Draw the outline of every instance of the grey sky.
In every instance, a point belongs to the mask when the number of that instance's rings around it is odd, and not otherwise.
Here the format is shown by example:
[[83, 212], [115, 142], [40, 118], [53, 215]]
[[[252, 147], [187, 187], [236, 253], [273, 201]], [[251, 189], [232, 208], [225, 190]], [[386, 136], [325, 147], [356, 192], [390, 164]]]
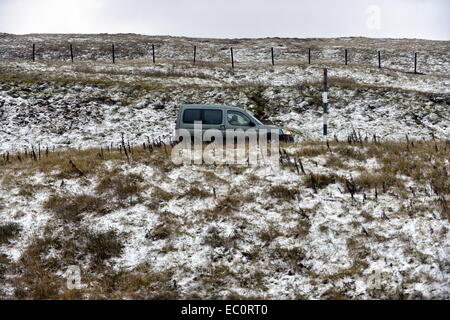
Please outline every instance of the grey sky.
[[[418, 38], [442, 40], [450, 40], [450, 0], [345, 0], [341, 1], [325, 0], [274, 0], [270, 1], [244, 0], [148, 0], [7, 0], [0, 0], [0, 32], [21, 34], [28, 33], [136, 33], [152, 35], [164, 35], [223, 38], [248, 37], [329, 37], [354, 36], [404, 38]], [[380, 19], [376, 18], [379, 7]]]

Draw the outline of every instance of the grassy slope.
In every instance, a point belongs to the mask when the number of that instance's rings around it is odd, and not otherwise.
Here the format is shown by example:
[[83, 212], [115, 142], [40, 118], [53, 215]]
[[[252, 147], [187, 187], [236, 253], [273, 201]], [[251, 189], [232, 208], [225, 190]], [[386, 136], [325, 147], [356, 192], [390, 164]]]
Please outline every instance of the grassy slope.
[[[13, 261], [5, 256], [2, 261], [4, 282], [17, 298], [217, 298], [221, 297], [312, 298], [443, 298], [449, 294], [445, 284], [445, 248], [448, 237], [449, 217], [448, 143], [392, 142], [331, 143], [330, 149], [320, 141], [285, 147], [289, 155], [278, 172], [263, 167], [221, 166], [180, 167], [173, 165], [168, 157], [170, 147], [149, 149], [138, 147], [131, 148], [129, 164], [122, 150], [94, 150], [42, 153], [38, 162], [24, 155], [10, 157], [9, 162], [1, 161], [2, 214], [17, 225], [1, 224], [3, 249], [20, 250], [19, 259]], [[82, 265], [84, 289], [67, 291], [62, 275], [67, 265]], [[30, 206], [46, 219], [42, 224], [30, 224], [20, 215], [25, 206]], [[381, 272], [381, 287], [368, 287], [373, 269]]]
[[[0, 61], [1, 92], [11, 104], [1, 109], [7, 115], [20, 102], [20, 107], [1, 129], [7, 131], [0, 170], [0, 294], [7, 298], [260, 298], [449, 298], [447, 256], [449, 219], [448, 146], [445, 133], [448, 128], [446, 76], [446, 42], [361, 39], [283, 39], [225, 40], [146, 37], [130, 35], [100, 36], [1, 36], [0, 53], [16, 60]], [[279, 171], [263, 166], [248, 168], [244, 166], [173, 166], [163, 147], [145, 151], [140, 145], [148, 140], [137, 133], [171, 134], [170, 122], [180, 101], [241, 104], [279, 124], [312, 131], [308, 125], [320, 119], [320, 79], [323, 66], [331, 68], [333, 109], [349, 116], [337, 122], [332, 130], [345, 129], [329, 147], [305, 136], [302, 143], [285, 147], [289, 155]], [[69, 128], [100, 127], [110, 105], [118, 109], [119, 130], [128, 130], [132, 145], [129, 164], [123, 151], [107, 149], [111, 142], [117, 145], [116, 131], [69, 136], [73, 144], [86, 148], [52, 152], [52, 146], [68, 146], [50, 131], [72, 132]], [[356, 111], [370, 114], [362, 123], [369, 126], [371, 118], [379, 118], [359, 142], [346, 143]], [[63, 274], [68, 265], [81, 265], [83, 290], [67, 290]], [[408, 133], [426, 140], [372, 142], [372, 133], [380, 134], [381, 129], [404, 136]], [[408, 75], [412, 50], [419, 50], [427, 75]], [[70, 39], [86, 61], [67, 64], [65, 46]], [[141, 117], [126, 118], [130, 112], [166, 119], [134, 130], [130, 124], [142, 123]], [[38, 63], [22, 61], [29, 58], [26, 49], [33, 41], [52, 50], [38, 51]], [[25, 114], [25, 129], [37, 125], [39, 136], [21, 136], [23, 124], [6, 128]], [[372, 52], [380, 48], [390, 58], [383, 70], [378, 69]], [[148, 64], [148, 41], [156, 41], [159, 56], [157, 65]], [[273, 69], [264, 49], [270, 45], [282, 53]], [[239, 66], [232, 72], [229, 67], [228, 47], [235, 46]], [[188, 61], [193, 43], [199, 44], [200, 61], [195, 67]], [[118, 63], [112, 67], [108, 50], [111, 41], [117, 42]], [[302, 60], [307, 47], [315, 49], [314, 63], [311, 67]], [[352, 63], [346, 68], [341, 62], [343, 47], [350, 48]], [[415, 125], [389, 126], [409, 118]], [[382, 281], [371, 288], [373, 273]], [[37, 162], [29, 154], [31, 145], [35, 147]], [[438, 132], [436, 143], [429, 136]], [[294, 120], [284, 120], [288, 111]], [[40, 160], [37, 144], [42, 141]]]

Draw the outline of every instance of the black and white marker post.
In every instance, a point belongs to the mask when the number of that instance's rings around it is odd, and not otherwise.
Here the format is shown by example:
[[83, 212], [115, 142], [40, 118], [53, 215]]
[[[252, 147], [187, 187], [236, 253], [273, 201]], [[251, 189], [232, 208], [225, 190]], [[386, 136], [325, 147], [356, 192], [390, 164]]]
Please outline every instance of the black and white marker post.
[[328, 73], [326, 67], [324, 70], [324, 74], [323, 93], [323, 135], [326, 136], [328, 135]]

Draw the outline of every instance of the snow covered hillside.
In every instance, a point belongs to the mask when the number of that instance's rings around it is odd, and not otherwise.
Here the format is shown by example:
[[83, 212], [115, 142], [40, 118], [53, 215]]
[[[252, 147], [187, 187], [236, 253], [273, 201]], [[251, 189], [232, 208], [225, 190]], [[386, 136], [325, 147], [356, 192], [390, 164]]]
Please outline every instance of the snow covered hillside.
[[[129, 298], [160, 299], [186, 298], [357, 299], [380, 298], [417, 299], [450, 298], [449, 240], [450, 80], [449, 42], [439, 41], [352, 38], [332, 39], [196, 39], [126, 35], [0, 35], [0, 297], [24, 299]], [[252, 111], [263, 122], [277, 124], [296, 133], [296, 143], [282, 146], [282, 167], [235, 165], [174, 165], [169, 158], [177, 108], [182, 103], [237, 105]], [[330, 141], [322, 137], [322, 68], [328, 68], [330, 80]], [[82, 287], [71, 291], [66, 286], [67, 267], [80, 266]], [[413, 52], [419, 52], [419, 74], [413, 74]], [[235, 48], [236, 65], [233, 71], [229, 61], [229, 47]], [[117, 52], [117, 63], [110, 62], [110, 46], [114, 41]], [[75, 63], [69, 62], [68, 43], [75, 47]], [[343, 64], [343, 48], [349, 48], [350, 64]], [[377, 66], [377, 50], [383, 51], [383, 69]], [[156, 64], [151, 62], [151, 43], [156, 44]], [[276, 65], [271, 66], [270, 47], [275, 47]], [[31, 62], [31, 44], [36, 43], [36, 62]], [[192, 46], [199, 47], [195, 66], [192, 61]], [[307, 48], [313, 48], [312, 64], [307, 61]], [[121, 145], [122, 134], [126, 142], [127, 153]]]

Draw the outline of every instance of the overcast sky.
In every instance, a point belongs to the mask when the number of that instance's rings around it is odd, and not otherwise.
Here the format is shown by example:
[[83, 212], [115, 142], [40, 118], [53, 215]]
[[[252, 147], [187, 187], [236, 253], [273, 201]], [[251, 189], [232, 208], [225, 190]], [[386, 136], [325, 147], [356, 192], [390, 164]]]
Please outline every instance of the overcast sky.
[[450, 40], [450, 0], [285, 0], [146, 0], [0, 0], [0, 32], [21, 34], [32, 33], [135, 33], [151, 35], [163, 35], [222, 38], [249, 37], [330, 37], [353, 36], [402, 38], [417, 38], [441, 40]]

